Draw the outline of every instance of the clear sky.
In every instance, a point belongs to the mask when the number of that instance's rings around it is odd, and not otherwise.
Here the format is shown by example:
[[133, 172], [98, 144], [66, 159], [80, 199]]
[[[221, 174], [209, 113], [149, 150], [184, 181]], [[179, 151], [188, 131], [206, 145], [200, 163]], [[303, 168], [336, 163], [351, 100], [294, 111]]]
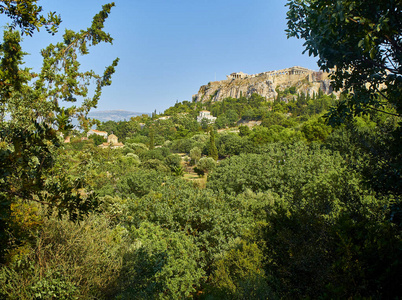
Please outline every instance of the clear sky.
[[[281, 0], [143, 0], [116, 0], [110, 16], [106, 22], [105, 30], [114, 37], [113, 46], [105, 45], [94, 47], [89, 58], [85, 58], [85, 66], [100, 72], [117, 57], [121, 59], [111, 86], [105, 88], [98, 106], [98, 110], [122, 109], [137, 112], [162, 112], [177, 101], [191, 100], [193, 94], [197, 93], [200, 86], [206, 84], [210, 81], [226, 79], [227, 74], [240, 71], [251, 74], [291, 67], [295, 65], [317, 70], [316, 58], [303, 54], [303, 41], [293, 38], [288, 40], [285, 33], [286, 25], [286, 1]], [[38, 3], [43, 6], [45, 12], [54, 11], [60, 14], [63, 22], [58, 34], [54, 38], [44, 31], [24, 39], [24, 50], [31, 54], [26, 59], [26, 66], [38, 71], [40, 66], [39, 50], [51, 42], [55, 43], [60, 40], [65, 28], [76, 30], [89, 28], [93, 15], [100, 10], [102, 5], [111, 1], [95, 0], [42, 0]], [[1, 16], [1, 25], [6, 21]]]

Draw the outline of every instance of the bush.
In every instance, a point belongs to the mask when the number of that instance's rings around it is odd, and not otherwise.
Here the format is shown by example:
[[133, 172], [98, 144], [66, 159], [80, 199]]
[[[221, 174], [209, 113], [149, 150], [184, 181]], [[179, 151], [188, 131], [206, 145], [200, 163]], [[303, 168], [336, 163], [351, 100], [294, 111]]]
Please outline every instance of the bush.
[[131, 238], [136, 241], [134, 246], [130, 253], [126, 254], [124, 258], [124, 266], [120, 280], [122, 287], [119, 297], [125, 299], [181, 299], [188, 298], [196, 292], [201, 280], [205, 273], [199, 266], [197, 262], [201, 255], [199, 249], [196, 247], [192, 237], [187, 235], [182, 232], [176, 232], [168, 230], [158, 225], [146, 222], [143, 222], [139, 228], [131, 230]]
[[214, 270], [210, 278], [208, 287], [206, 291], [208, 295], [216, 297], [218, 299], [272, 299], [272, 293], [268, 285], [266, 277], [263, 268], [263, 254], [256, 244], [248, 244], [244, 241], [237, 241], [233, 248], [225, 252], [219, 257], [213, 265]]
[[148, 151], [148, 148], [145, 144], [141, 143], [126, 143], [124, 149], [123, 147], [123, 151], [125, 154], [132, 153], [138, 155], [144, 152]]
[[121, 257], [124, 253], [126, 245], [123, 235], [124, 231], [122, 227], [111, 228], [108, 220], [101, 216], [90, 215], [79, 223], [74, 223], [65, 218], [60, 220], [56, 217], [45, 218], [44, 223], [36, 239], [36, 243], [31, 246], [28, 252], [7, 266], [3, 266], [0, 271], [0, 295], [4, 295], [8, 299], [75, 299], [79, 298], [88, 299], [109, 299], [116, 291], [116, 282], [121, 265]]
[[165, 158], [165, 163], [169, 168], [172, 172], [176, 172], [174, 171], [181, 167], [181, 158], [179, 155], [175, 154], [171, 154]]
[[200, 158], [197, 165], [194, 169], [197, 173], [200, 172], [199, 176], [200, 175], [204, 175], [206, 173], [208, 173], [214, 170], [216, 166], [216, 161], [211, 157], [203, 157], [201, 158]]
[[150, 191], [158, 189], [164, 181], [164, 177], [156, 170], [143, 170], [141, 169], [125, 176], [118, 182], [117, 187], [118, 193], [123, 197], [141, 197], [149, 193]]

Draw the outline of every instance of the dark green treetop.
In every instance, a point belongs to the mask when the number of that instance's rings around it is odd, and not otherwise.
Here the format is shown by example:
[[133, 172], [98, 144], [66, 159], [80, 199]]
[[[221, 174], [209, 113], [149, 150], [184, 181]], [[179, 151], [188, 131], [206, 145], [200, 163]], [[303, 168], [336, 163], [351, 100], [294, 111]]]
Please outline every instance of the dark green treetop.
[[219, 159], [218, 158], [218, 152], [215, 141], [215, 133], [213, 128], [211, 126], [210, 129], [210, 138], [208, 151], [208, 155], [214, 159], [215, 160]]
[[388, 0], [365, 1], [361, 0], [289, 0], [287, 4], [289, 8], [287, 15], [288, 25], [287, 33], [288, 37], [297, 37], [305, 40], [305, 52], [319, 57], [318, 64], [323, 71], [335, 70], [332, 76], [334, 90], [341, 90], [350, 93], [350, 97], [341, 102], [337, 109], [337, 114], [332, 114], [332, 121], [339, 121], [335, 116], [341, 116], [340, 121], [353, 115], [374, 110], [383, 110], [386, 102], [391, 103], [399, 116], [402, 111], [402, 70], [401, 66], [402, 60], [402, 1]]

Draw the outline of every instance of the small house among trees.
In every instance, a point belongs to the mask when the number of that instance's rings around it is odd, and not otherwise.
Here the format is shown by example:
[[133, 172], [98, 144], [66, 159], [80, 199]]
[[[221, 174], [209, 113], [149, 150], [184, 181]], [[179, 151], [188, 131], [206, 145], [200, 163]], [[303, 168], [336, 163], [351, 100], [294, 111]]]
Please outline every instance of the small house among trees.
[[105, 143], [100, 144], [99, 147], [104, 148], [110, 147], [111, 149], [120, 148], [124, 146], [124, 144], [120, 142], [119, 144], [118, 139], [118, 137], [116, 135], [112, 134], [110, 134], [107, 138], [107, 142]]
[[201, 123], [203, 119], [205, 119], [209, 122], [207, 123], [213, 123], [215, 122], [217, 118], [211, 115], [210, 111], [202, 110], [197, 118], [197, 122]]

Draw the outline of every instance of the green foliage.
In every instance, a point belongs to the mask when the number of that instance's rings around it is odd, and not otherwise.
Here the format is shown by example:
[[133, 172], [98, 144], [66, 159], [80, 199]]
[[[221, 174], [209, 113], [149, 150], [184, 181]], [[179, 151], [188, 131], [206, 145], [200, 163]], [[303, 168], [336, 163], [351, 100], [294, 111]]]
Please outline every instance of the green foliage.
[[29, 247], [25, 254], [0, 270], [0, 293], [10, 299], [76, 299], [80, 298], [91, 299], [106, 299], [115, 293], [115, 287], [118, 271], [121, 267], [121, 257], [125, 250], [126, 245], [123, 238], [124, 229], [118, 226], [111, 230], [108, 220], [100, 216], [91, 215], [78, 223], [74, 223], [65, 218], [61, 220], [55, 217], [45, 218], [37, 237], [36, 243]]
[[46, 31], [53, 34], [57, 32], [58, 27], [61, 22], [60, 16], [59, 16], [54, 12], [49, 12], [46, 18], [42, 13], [43, 11], [41, 6], [37, 6], [37, 0], [26, 0], [22, 2], [1, 1], [0, 6], [0, 13], [4, 14], [12, 20], [11, 29], [13, 29], [18, 26], [21, 30], [23, 34], [29, 35], [31, 36], [35, 30], [39, 31], [42, 26], [45, 26]]
[[[54, 298], [67, 300], [70, 299], [77, 299], [78, 292], [76, 287], [71, 282], [67, 281], [57, 272], [52, 273], [46, 272], [42, 278], [38, 277], [34, 279], [36, 281], [30, 282], [30, 285], [23, 287], [26, 289], [24, 294], [21, 291], [21, 282], [20, 273], [10, 268], [4, 268], [0, 274], [1, 281], [8, 282], [1, 287], [0, 293], [5, 296], [9, 299], [50, 299]], [[31, 264], [29, 268], [34, 269], [35, 265]]]
[[143, 161], [151, 159], [157, 159], [161, 161], [164, 161], [166, 157], [170, 155], [170, 152], [168, 148], [163, 147], [159, 147], [157, 148], [151, 149], [148, 151], [141, 152], [140, 151], [139, 156]]
[[266, 115], [261, 124], [261, 125], [265, 127], [269, 127], [273, 125], [282, 125], [286, 118], [283, 114], [277, 112], [273, 112], [267, 115]]
[[319, 141], [323, 142], [328, 136], [330, 133], [332, 129], [330, 126], [326, 125], [324, 120], [321, 118], [311, 118], [311, 119], [305, 122], [302, 126], [301, 130], [305, 137], [307, 141], [311, 142], [314, 141]]
[[298, 141], [303, 140], [302, 133], [292, 128], [285, 128], [279, 125], [273, 125], [267, 128], [260, 126], [255, 126], [252, 131], [248, 136], [249, 140], [253, 142], [255, 146], [256, 145], [261, 145], [271, 143], [280, 142], [284, 142], [289, 143]]
[[194, 163], [195, 164], [197, 164], [198, 161], [201, 157], [201, 149], [199, 147], [195, 147], [190, 150], [190, 157]]
[[138, 166], [141, 162], [138, 156], [139, 155], [137, 155], [133, 153], [127, 153], [127, 156], [126, 154], [125, 158], [128, 162], [128, 164], [133, 165], [134, 165]]
[[176, 154], [171, 154], [165, 158], [165, 164], [167, 165], [171, 172], [177, 176], [182, 176], [184, 171], [181, 164], [182, 160], [180, 156]]
[[319, 56], [318, 65], [323, 70], [328, 70], [336, 67], [332, 78], [332, 84], [336, 91], [341, 89], [351, 94], [336, 109], [332, 110], [332, 121], [337, 122], [358, 114], [382, 108], [384, 103], [379, 94], [395, 107], [400, 116], [402, 109], [401, 100], [401, 71], [399, 67], [401, 65], [402, 53], [400, 42], [402, 27], [400, 22], [402, 5], [399, 1], [382, 0], [370, 3], [360, 0], [323, 1], [309, 0], [307, 1], [288, 1], [288, 37], [295, 37], [305, 39], [305, 51], [310, 55]]
[[240, 153], [247, 152], [251, 146], [247, 139], [243, 138], [238, 135], [228, 133], [230, 134], [221, 134], [217, 142], [218, 153], [220, 157], [230, 156], [235, 155], [239, 155]]
[[[0, 138], [2, 142], [1, 152], [0, 199], [3, 214], [0, 223], [0, 231], [2, 240], [6, 235], [7, 221], [10, 205], [17, 200], [34, 201], [47, 205], [50, 210], [57, 209], [59, 214], [68, 213], [71, 219], [76, 220], [82, 213], [86, 213], [96, 205], [96, 194], [88, 190], [84, 192], [87, 185], [83, 177], [72, 180], [66, 173], [54, 167], [57, 148], [60, 148], [60, 141], [51, 125], [65, 133], [71, 128], [69, 121], [71, 117], [78, 117], [84, 127], [88, 125], [86, 118], [88, 111], [97, 104], [103, 87], [111, 84], [110, 80], [118, 60], [114, 61], [111, 66], [107, 67], [103, 75], [97, 75], [92, 71], [80, 73], [78, 57], [88, 53], [88, 44], [95, 45], [101, 42], [111, 42], [112, 38], [102, 30], [105, 21], [114, 3], [103, 6], [102, 11], [94, 17], [91, 28], [77, 33], [67, 30], [63, 37], [64, 41], [56, 45], [50, 45], [42, 51], [43, 65], [40, 74], [30, 74], [28, 69], [20, 69], [24, 54], [21, 49], [19, 33], [7, 30], [3, 37], [5, 42], [0, 45], [0, 69], [1, 127]], [[0, 13], [4, 13], [13, 20], [13, 26], [19, 26], [23, 32], [30, 34], [48, 21], [56, 23], [48, 29], [54, 31], [60, 20], [53, 12], [45, 19], [41, 14], [42, 8], [36, 6], [36, 1], [26, 1], [15, 3], [1, 1]], [[86, 97], [79, 108], [73, 106], [67, 109], [60, 105], [64, 102], [76, 102], [78, 97]], [[88, 98], [88, 87], [92, 79], [96, 80], [94, 96]], [[4, 115], [9, 117], [9, 121], [5, 120]], [[29, 84], [35, 76], [35, 81]], [[1, 249], [5, 244], [3, 239]]]
[[267, 273], [277, 280], [273, 286], [280, 298], [313, 298], [322, 297], [326, 298], [359, 297], [376, 297], [394, 298], [401, 294], [395, 289], [398, 284], [395, 278], [401, 269], [401, 265], [396, 258], [401, 253], [394, 246], [402, 244], [397, 227], [387, 220], [387, 212], [383, 209], [389, 199], [377, 199], [369, 194], [358, 180], [348, 181], [349, 187], [344, 190], [340, 203], [341, 210], [339, 214], [321, 214], [306, 207], [302, 208], [296, 203], [279, 202], [269, 209], [273, 212], [267, 217], [268, 225], [265, 230], [266, 250], [265, 255], [270, 259], [266, 267]]
[[127, 197], [141, 197], [147, 194], [153, 190], [158, 189], [164, 181], [164, 177], [158, 171], [154, 169], [150, 170], [143, 170], [141, 169], [125, 176], [119, 181], [117, 185], [117, 189], [118, 193]]
[[147, 152], [148, 150], [147, 146], [145, 144], [141, 143], [126, 143], [124, 149], [122, 150], [126, 153], [132, 153], [137, 155], [141, 155], [143, 153]]
[[[237, 99], [233, 98], [227, 98], [222, 101], [207, 104], [207, 109], [211, 111], [214, 116], [218, 116], [217, 123], [221, 122], [221, 125], [227, 126], [231, 126], [238, 121], [239, 117], [250, 119], [257, 118], [261, 118], [260, 109], [263, 108], [267, 108], [269, 105], [265, 98], [257, 94], [252, 94], [250, 98], [241, 97]], [[218, 120], [220, 116], [221, 120]]]
[[215, 133], [213, 129], [211, 127], [210, 132], [210, 137], [208, 149], [208, 155], [214, 159], [215, 160], [219, 159], [218, 158], [218, 151], [215, 142]]
[[194, 170], [197, 174], [201, 176], [205, 174], [205, 173], [209, 173], [215, 169], [216, 167], [216, 161], [211, 157], [202, 157], [198, 162]]
[[155, 136], [155, 132], [154, 128], [151, 128], [149, 134], [149, 149], [152, 150], [153, 150], [155, 146], [155, 142], [154, 138]]
[[193, 238], [181, 232], [175, 232], [151, 223], [144, 222], [137, 228], [130, 229], [130, 236], [135, 242], [133, 249], [124, 258], [124, 265], [120, 280], [122, 283], [122, 289], [117, 298], [124, 299], [177, 299], [190, 297], [195, 291], [205, 273], [199, 266], [197, 262], [201, 256], [200, 251], [193, 242]]
[[138, 200], [130, 202], [128, 208], [127, 222], [132, 226], [139, 228], [143, 222], [150, 222], [172, 231], [184, 233], [194, 239], [194, 244], [198, 247], [201, 252], [201, 256], [198, 261], [200, 267], [209, 275], [212, 262], [214, 261], [215, 255], [228, 248], [230, 241], [246, 232], [252, 225], [246, 213], [239, 209], [239, 204], [233, 199], [216, 195], [208, 190], [195, 189], [192, 184], [178, 179], [168, 181], [162, 186]]
[[[72, 220], [76, 220], [97, 206], [96, 195], [91, 190], [83, 176], [79, 176], [73, 180], [64, 172], [55, 165], [57, 151], [60, 141], [55, 131], [44, 124], [34, 123], [34, 128], [22, 129], [6, 122], [0, 131], [1, 146], [0, 151], [1, 162], [0, 167], [1, 172], [0, 189], [1, 217], [0, 221], [1, 235], [1, 254], [4, 255], [3, 251], [7, 244], [7, 240], [10, 233], [5, 232], [12, 222], [10, 218], [10, 209], [11, 205], [21, 199], [25, 201], [38, 202], [46, 205], [49, 213], [55, 208], [60, 216], [67, 213]], [[86, 191], [85, 196], [79, 191]]]
[[402, 191], [401, 180], [401, 163], [398, 139], [398, 124], [397, 126], [398, 119], [394, 117], [390, 118], [386, 118], [387, 122], [382, 118], [383, 114], [374, 114], [361, 118], [355, 118], [354, 122], [338, 128], [327, 138], [326, 146], [335, 151], [339, 151], [349, 162], [350, 166], [362, 175], [370, 186], [372, 188], [381, 195], [387, 195], [391, 194], [399, 197]]
[[[109, 34], [103, 31], [105, 21], [115, 3], [103, 5], [101, 12], [94, 16], [91, 27], [77, 33], [67, 29], [63, 37], [63, 42], [60, 42], [55, 45], [51, 44], [42, 51], [43, 61], [43, 66], [34, 85], [35, 95], [38, 99], [34, 103], [38, 105], [38, 108], [44, 120], [52, 123], [58, 120], [47, 116], [48, 111], [53, 111], [57, 114], [62, 112], [69, 117], [78, 117], [80, 124], [86, 131], [90, 127], [91, 123], [86, 117], [90, 109], [96, 106], [100, 97], [102, 92], [102, 88], [111, 84], [111, 77], [118, 63], [118, 59], [114, 60], [111, 65], [107, 67], [101, 76], [92, 71], [84, 72], [80, 72], [80, 64], [77, 57], [89, 54], [88, 46], [94, 46], [102, 42], [112, 43], [113, 39]], [[85, 98], [80, 107], [73, 106], [66, 110], [57, 103], [56, 99], [70, 103], [76, 102], [79, 97]], [[94, 93], [92, 97], [88, 97], [88, 87], [91, 81], [92, 78], [95, 82]]]
[[273, 295], [267, 283], [267, 279], [263, 270], [263, 256], [260, 250], [256, 244], [249, 245], [243, 241], [239, 241], [232, 248], [224, 253], [213, 265], [214, 271], [210, 278], [211, 291], [207, 289], [208, 297], [214, 299], [272, 299]]
[[184, 102], [179, 102], [175, 103], [175, 105], [165, 110], [164, 115], [173, 116], [178, 114], [187, 113], [191, 113], [193, 112], [196, 105], [196, 103], [192, 103], [188, 101], [182, 101]]
[[247, 136], [249, 135], [251, 130], [250, 129], [248, 126], [242, 125], [240, 126], [239, 127], [239, 135], [243, 137], [243, 136]]
[[[342, 194], [342, 189], [347, 187], [344, 182], [348, 179], [345, 174], [345, 164], [340, 155], [314, 146], [310, 148], [302, 143], [290, 145], [273, 144], [267, 147], [264, 154], [244, 154], [232, 157], [221, 162], [209, 178], [206, 186], [214, 190], [240, 194], [248, 189], [257, 192], [272, 191], [302, 206], [308, 203], [312, 205], [311, 209], [315, 209], [336, 213], [339, 208], [335, 205]], [[311, 199], [317, 199], [317, 204]]]
[[97, 146], [102, 144], [103, 143], [107, 142], [107, 139], [106, 139], [102, 136], [95, 134], [92, 135], [91, 134], [89, 138], [93, 140], [94, 144]]
[[[126, 141], [123, 149], [100, 149], [93, 140], [82, 141], [77, 137], [63, 147], [58, 131], [66, 134], [71, 131], [71, 118], [79, 117], [84, 128], [91, 124], [85, 115], [98, 101], [102, 87], [109, 85], [117, 60], [102, 75], [80, 71], [77, 59], [88, 52], [88, 46], [113, 40], [102, 28], [113, 4], [106, 5], [88, 30], [79, 32], [66, 31], [63, 42], [45, 48], [42, 73], [36, 75], [20, 67], [24, 57], [18, 32], [6, 31], [0, 49], [0, 230], [1, 263], [0, 274], [0, 298], [15, 299], [199, 299], [333, 299], [356, 298], [397, 299], [401, 297], [399, 279], [401, 271], [402, 241], [401, 168], [398, 69], [400, 49], [389, 43], [400, 35], [395, 22], [399, 3], [389, 2], [390, 10], [384, 10], [386, 0], [374, 4], [357, 1], [289, 1], [289, 35], [300, 34], [307, 39], [306, 47], [320, 56], [320, 66], [324, 69], [341, 60], [345, 63], [334, 74], [335, 85], [349, 89], [350, 94], [342, 94], [338, 108], [349, 108], [345, 124], [331, 129], [320, 116], [335, 102], [335, 95], [297, 93], [297, 86], [277, 91], [279, 97], [272, 103], [255, 94], [237, 99], [229, 98], [219, 102], [191, 103], [187, 101], [178, 103], [164, 112], [169, 118], [145, 115], [121, 122], [106, 122], [98, 125], [99, 129], [113, 132]], [[12, 18], [13, 23], [27, 33], [44, 24], [41, 9], [34, 6], [37, 1], [10, 2], [0, 1], [0, 12]], [[215, 127], [232, 127], [241, 117], [245, 120], [262, 120], [262, 126], [239, 126], [239, 135], [234, 131], [217, 133], [206, 123], [200, 125], [195, 119], [201, 109], [208, 109], [218, 118]], [[180, 156], [170, 152], [189, 153], [199, 174], [209, 173], [208, 178], [195, 178], [183, 168]], [[86, 78], [95, 79], [95, 89], [88, 89]], [[345, 49], [356, 49], [361, 52], [345, 53]], [[70, 106], [74, 102], [83, 102], [80, 107]], [[388, 64], [379, 58], [389, 55]], [[373, 96], [382, 87], [381, 97]], [[365, 29], [369, 38], [362, 42]], [[68, 101], [68, 109], [61, 105]]]

